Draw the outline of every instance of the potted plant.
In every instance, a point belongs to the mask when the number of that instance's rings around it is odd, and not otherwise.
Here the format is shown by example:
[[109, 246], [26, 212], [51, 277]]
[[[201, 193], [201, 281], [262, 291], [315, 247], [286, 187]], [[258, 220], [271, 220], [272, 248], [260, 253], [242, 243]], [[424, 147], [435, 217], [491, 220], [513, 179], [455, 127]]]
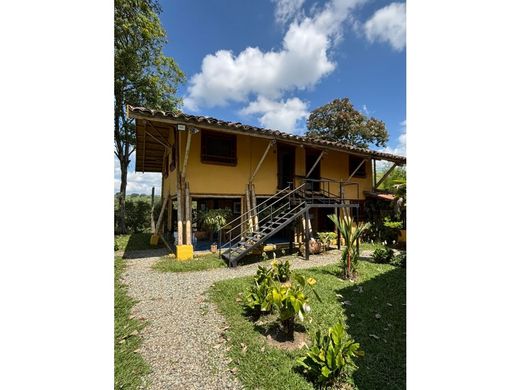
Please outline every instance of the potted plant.
[[210, 249], [212, 253], [216, 253], [218, 248], [217, 244], [214, 240], [215, 233], [221, 229], [227, 222], [227, 219], [231, 217], [232, 213], [230, 209], [207, 209], [199, 212], [198, 219], [201, 225], [208, 231], [209, 235], [209, 239], [213, 242]]

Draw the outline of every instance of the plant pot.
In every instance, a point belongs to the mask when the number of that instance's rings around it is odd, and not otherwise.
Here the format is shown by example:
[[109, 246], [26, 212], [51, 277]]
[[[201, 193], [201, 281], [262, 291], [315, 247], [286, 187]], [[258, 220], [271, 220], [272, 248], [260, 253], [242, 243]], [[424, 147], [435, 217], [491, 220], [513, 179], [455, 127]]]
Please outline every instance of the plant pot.
[[218, 245], [215, 243], [213, 244], [211, 244], [210, 249], [211, 253], [216, 253], [218, 249]]

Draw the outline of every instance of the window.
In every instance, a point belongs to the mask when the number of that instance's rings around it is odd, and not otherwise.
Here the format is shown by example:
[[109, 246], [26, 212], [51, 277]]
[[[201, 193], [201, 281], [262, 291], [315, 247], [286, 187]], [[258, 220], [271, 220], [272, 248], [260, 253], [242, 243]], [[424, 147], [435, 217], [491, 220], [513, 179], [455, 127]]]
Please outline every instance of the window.
[[[363, 158], [356, 156], [349, 155], [349, 175], [352, 175], [356, 169], [364, 160]], [[366, 160], [365, 163], [361, 165], [361, 166], [356, 172], [354, 176], [355, 177], [366, 177]]]
[[237, 161], [236, 152], [236, 135], [225, 134], [207, 131], [201, 131], [201, 161], [205, 163], [213, 163], [229, 165], [236, 165]]

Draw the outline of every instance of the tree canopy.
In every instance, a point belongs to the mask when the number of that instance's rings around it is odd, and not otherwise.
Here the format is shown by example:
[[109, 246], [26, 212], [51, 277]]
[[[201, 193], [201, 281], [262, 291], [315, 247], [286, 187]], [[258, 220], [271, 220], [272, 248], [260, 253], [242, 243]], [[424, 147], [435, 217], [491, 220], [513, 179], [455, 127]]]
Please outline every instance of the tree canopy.
[[162, 26], [158, 14], [162, 11], [157, 0], [115, 0], [114, 17], [114, 132], [115, 154], [119, 160], [121, 168], [120, 211], [120, 219], [119, 230], [125, 232], [124, 216], [125, 212], [124, 202], [126, 194], [127, 174], [127, 169], [130, 162], [130, 157], [135, 148], [135, 125], [125, 114], [125, 104], [139, 105], [157, 109], [176, 111], [182, 101], [176, 94], [178, 85], [184, 81], [185, 77], [183, 73], [172, 58], [163, 54], [163, 47], [167, 44], [166, 32]]
[[336, 99], [312, 111], [307, 121], [307, 125], [308, 131], [305, 135], [331, 141], [337, 141], [364, 148], [368, 148], [371, 143], [377, 146], [386, 146], [389, 136], [383, 121], [365, 115], [355, 109], [348, 98]]

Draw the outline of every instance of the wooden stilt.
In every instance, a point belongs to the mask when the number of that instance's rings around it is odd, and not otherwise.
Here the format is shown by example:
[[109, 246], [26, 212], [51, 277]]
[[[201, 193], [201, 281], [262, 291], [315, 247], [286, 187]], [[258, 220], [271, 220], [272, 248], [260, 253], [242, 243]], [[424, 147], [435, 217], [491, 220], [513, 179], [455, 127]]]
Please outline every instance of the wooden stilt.
[[308, 208], [307, 210], [306, 208], [305, 215], [305, 259], [309, 261], [310, 251], [310, 225], [309, 221], [310, 221]]
[[250, 186], [250, 190], [252, 209], [252, 216], [253, 220], [254, 230], [257, 231], [259, 230], [259, 221], [257, 212], [256, 207], [257, 206], [256, 199], [255, 187], [253, 183], [251, 183]]
[[187, 181], [185, 184], [185, 208], [186, 232], [185, 239], [186, 245], [192, 245], [191, 219], [191, 200], [189, 187], [189, 183]]
[[252, 230], [251, 205], [250, 190], [249, 183], [246, 187], [246, 212], [247, 220], [248, 232], [251, 232]]
[[183, 235], [183, 220], [184, 222], [183, 208], [182, 183], [179, 183], [180, 185], [177, 190], [177, 216], [178, 220], [177, 225], [177, 245], [182, 245], [184, 244]]
[[155, 191], [155, 187], [152, 187], [151, 204], [151, 230], [152, 234], [155, 234], [155, 228], [154, 211], [154, 203]]

